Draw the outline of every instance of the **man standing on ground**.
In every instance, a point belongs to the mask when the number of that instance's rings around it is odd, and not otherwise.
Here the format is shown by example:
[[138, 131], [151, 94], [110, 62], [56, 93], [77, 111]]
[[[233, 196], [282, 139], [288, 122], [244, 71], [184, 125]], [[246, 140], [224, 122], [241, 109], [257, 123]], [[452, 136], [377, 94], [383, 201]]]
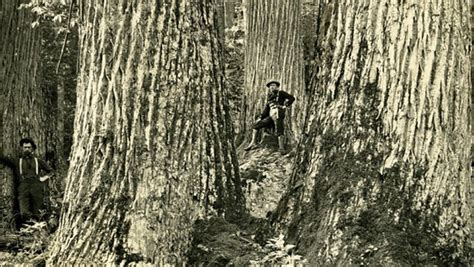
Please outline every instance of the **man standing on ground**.
[[268, 89], [267, 102], [264, 110], [260, 116], [260, 120], [257, 121], [253, 126], [253, 130], [252, 139], [250, 145], [244, 150], [248, 151], [257, 147], [258, 147], [257, 142], [258, 133], [261, 128], [275, 128], [275, 131], [278, 137], [279, 150], [283, 153], [285, 152], [284, 125], [285, 111], [295, 100], [293, 96], [283, 90], [279, 90], [280, 84], [278, 81], [272, 80], [266, 84]]
[[23, 223], [24, 223], [31, 219], [38, 220], [40, 219], [40, 211], [45, 209], [44, 203], [45, 187], [43, 182], [47, 180], [50, 176], [39, 176], [43, 173], [50, 174], [52, 170], [43, 160], [38, 158], [33, 154], [36, 149], [36, 145], [31, 138], [24, 138], [20, 140], [21, 154], [18, 158], [13, 158], [4, 156], [0, 156], [0, 162], [12, 168], [19, 180], [18, 197], [21, 218]]

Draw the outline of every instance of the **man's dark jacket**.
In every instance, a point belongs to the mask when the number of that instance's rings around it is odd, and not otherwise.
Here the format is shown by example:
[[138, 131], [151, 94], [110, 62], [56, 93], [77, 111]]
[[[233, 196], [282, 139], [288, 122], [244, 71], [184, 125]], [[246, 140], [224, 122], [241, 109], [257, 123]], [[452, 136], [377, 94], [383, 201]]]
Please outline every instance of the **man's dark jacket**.
[[[295, 101], [295, 97], [288, 93], [282, 90], [273, 90], [267, 94], [267, 102], [263, 112], [262, 113], [260, 117], [263, 119], [264, 118], [269, 116], [271, 107], [275, 105], [288, 107]], [[284, 116], [284, 112], [282, 115]]]

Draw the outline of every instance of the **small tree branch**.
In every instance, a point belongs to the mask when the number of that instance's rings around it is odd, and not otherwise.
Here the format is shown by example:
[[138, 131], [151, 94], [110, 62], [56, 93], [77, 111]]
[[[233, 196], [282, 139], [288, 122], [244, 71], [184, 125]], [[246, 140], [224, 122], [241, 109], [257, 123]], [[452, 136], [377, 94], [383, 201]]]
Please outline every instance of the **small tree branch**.
[[56, 73], [58, 74], [59, 72], [60, 64], [64, 53], [70, 30], [70, 22], [72, 14], [72, 10], [74, 5], [74, 1], [76, 0], [71, 0], [70, 6], [69, 7], [69, 11], [67, 25], [67, 29], [63, 43], [59, 58], [56, 69]]

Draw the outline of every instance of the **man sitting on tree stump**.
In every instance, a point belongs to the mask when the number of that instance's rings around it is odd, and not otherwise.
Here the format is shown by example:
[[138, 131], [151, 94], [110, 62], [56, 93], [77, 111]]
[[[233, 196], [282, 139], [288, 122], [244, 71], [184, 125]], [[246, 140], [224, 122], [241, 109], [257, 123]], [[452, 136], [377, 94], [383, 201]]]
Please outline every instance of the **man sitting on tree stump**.
[[249, 145], [245, 150], [248, 151], [258, 147], [257, 142], [258, 134], [260, 129], [265, 128], [275, 128], [276, 133], [278, 137], [278, 141], [279, 147], [280, 152], [285, 153], [284, 124], [285, 112], [288, 107], [295, 101], [295, 97], [284, 91], [279, 89], [280, 83], [277, 81], [272, 80], [266, 84], [268, 89], [267, 102], [264, 110], [260, 116], [260, 118], [253, 126], [253, 131], [251, 143]]
[[51, 177], [47, 175], [40, 177], [40, 173], [50, 174], [52, 170], [45, 161], [34, 156], [34, 152], [36, 149], [36, 145], [32, 139], [28, 138], [24, 138], [20, 140], [21, 154], [18, 158], [13, 158], [4, 156], [0, 156], [0, 162], [12, 168], [19, 180], [18, 197], [21, 219], [23, 223], [33, 219], [34, 220], [40, 220], [40, 211], [45, 209], [44, 201], [45, 189], [44, 182]]

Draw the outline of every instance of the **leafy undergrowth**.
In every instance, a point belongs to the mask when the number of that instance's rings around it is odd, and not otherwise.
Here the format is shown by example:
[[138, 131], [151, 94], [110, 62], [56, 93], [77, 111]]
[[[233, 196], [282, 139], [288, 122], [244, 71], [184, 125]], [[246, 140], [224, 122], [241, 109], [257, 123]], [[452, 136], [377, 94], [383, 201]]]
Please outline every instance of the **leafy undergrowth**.
[[56, 171], [56, 176], [48, 181], [48, 185], [49, 191], [47, 204], [48, 208], [48, 212], [43, 212], [41, 215], [44, 221], [31, 221], [26, 223], [19, 231], [8, 229], [0, 233], [0, 239], [6, 242], [1, 242], [0, 251], [0, 266], [44, 266], [46, 258], [46, 251], [51, 241], [52, 234], [57, 228], [59, 221], [59, 214], [62, 203], [62, 177], [65, 177], [66, 169], [60, 169]]
[[229, 264], [240, 265], [248, 264], [253, 259], [264, 256], [260, 245], [255, 241], [255, 237], [258, 231], [249, 229], [227, 222], [223, 219], [219, 218], [212, 218], [206, 221], [202, 220], [196, 222], [193, 234], [193, 240], [191, 250], [188, 256], [189, 263], [193, 265], [216, 266], [221, 266]]
[[267, 224], [266, 220], [249, 216], [236, 223], [230, 223], [221, 218], [214, 217], [207, 220], [200, 220], [195, 224], [191, 249], [188, 255], [188, 264], [200, 266], [238, 266], [261, 265], [290, 265], [292, 266], [304, 264], [305, 260], [299, 255], [293, 254], [294, 245], [285, 243], [283, 235], [273, 232], [271, 227]]
[[50, 226], [45, 222], [32, 222], [21, 229], [18, 233], [10, 235], [11, 242], [8, 246], [8, 251], [0, 252], [0, 266], [10, 265], [19, 266], [25, 265], [26, 266], [45, 266], [45, 253], [51, 239], [50, 230]]

